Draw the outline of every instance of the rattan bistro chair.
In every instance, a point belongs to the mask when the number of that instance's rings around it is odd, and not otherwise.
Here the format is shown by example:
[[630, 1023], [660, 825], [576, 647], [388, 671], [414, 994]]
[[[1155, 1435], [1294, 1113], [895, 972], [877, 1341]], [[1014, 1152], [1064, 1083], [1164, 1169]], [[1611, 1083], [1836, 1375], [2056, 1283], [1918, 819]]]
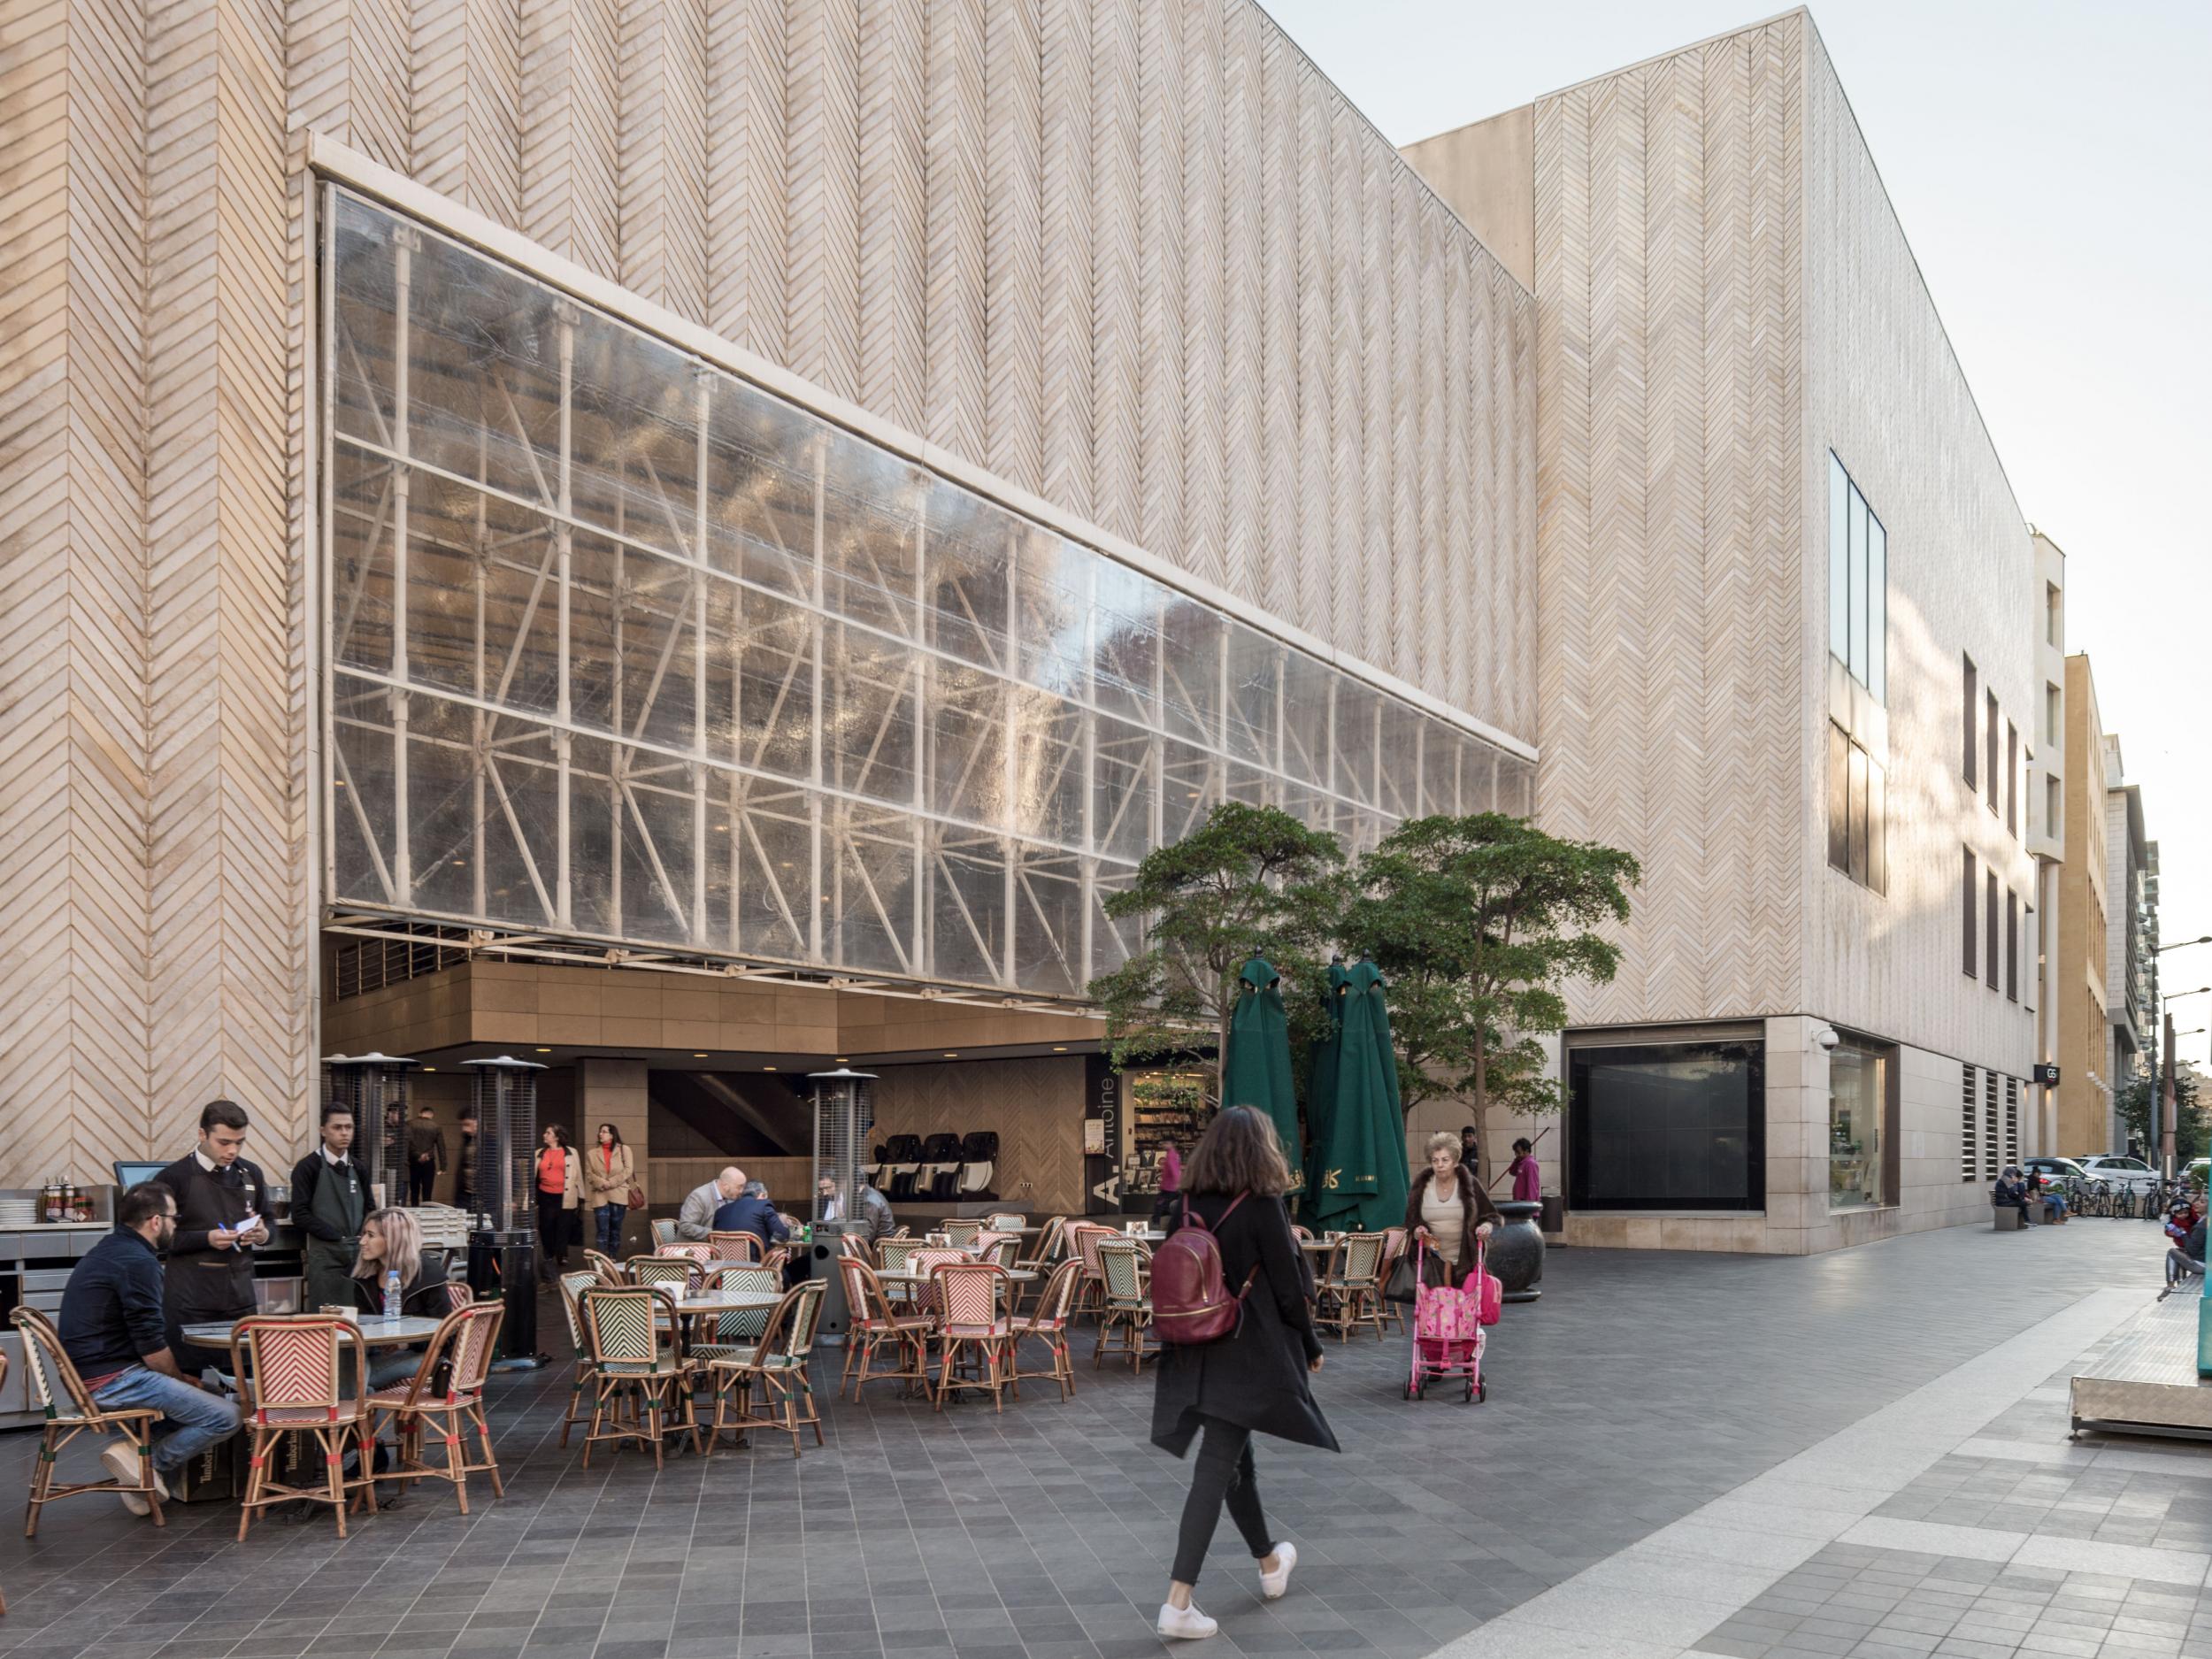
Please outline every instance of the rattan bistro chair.
[[657, 1254], [630, 1256], [623, 1264], [631, 1282], [642, 1286], [659, 1285], [667, 1286], [680, 1294], [697, 1281], [703, 1273], [700, 1259], [686, 1254]]
[[593, 1445], [603, 1442], [651, 1444], [657, 1469], [663, 1467], [664, 1438], [673, 1430], [690, 1434], [696, 1449], [699, 1430], [687, 1383], [688, 1379], [672, 1289], [666, 1286], [589, 1286], [580, 1294], [580, 1315], [593, 1368], [594, 1404], [581, 1461], [588, 1468]]
[[[371, 1512], [376, 1509], [373, 1476], [373, 1444], [365, 1398], [346, 1393], [346, 1379], [366, 1378], [366, 1348], [353, 1320], [334, 1315], [250, 1316], [234, 1325], [230, 1340], [232, 1374], [239, 1381], [250, 1446], [248, 1485], [242, 1503], [237, 1537], [242, 1541], [258, 1509], [293, 1499], [331, 1504], [339, 1538], [345, 1538], [348, 1502], [357, 1492]], [[278, 1479], [275, 1470], [278, 1442], [288, 1433], [303, 1437], [296, 1445], [311, 1444], [321, 1455], [323, 1479], [319, 1485], [292, 1485]], [[359, 1471], [349, 1479], [342, 1463], [349, 1440], [359, 1452]]]
[[[858, 1256], [843, 1255], [837, 1258], [850, 1317], [839, 1397], [843, 1398], [846, 1384], [858, 1375], [852, 1392], [856, 1402], [865, 1381], [897, 1379], [913, 1386], [926, 1380], [926, 1343], [934, 1322], [927, 1314], [901, 1313], [894, 1309], [874, 1269]], [[896, 1368], [880, 1371], [874, 1366], [875, 1356], [887, 1343], [896, 1348]]]
[[[1007, 1380], [1019, 1400], [1018, 1381], [1034, 1378], [1056, 1380], [1064, 1401], [1072, 1397], [1076, 1386], [1069, 1337], [1073, 1305], [1083, 1269], [1079, 1259], [1064, 1260], [1053, 1269], [1031, 1312], [1015, 1315], [1010, 1321]], [[1030, 1337], [1045, 1342], [1053, 1360], [1048, 1369], [1038, 1372], [1020, 1370], [1020, 1342]]]
[[726, 1232], [718, 1231], [709, 1233], [708, 1248], [713, 1260], [727, 1263], [753, 1264], [761, 1261], [762, 1241], [759, 1234], [745, 1230]]
[[[151, 1465], [153, 1425], [163, 1415], [150, 1407], [107, 1411], [97, 1406], [66, 1353], [55, 1326], [42, 1311], [19, 1306], [10, 1316], [22, 1337], [31, 1395], [44, 1415], [43, 1434], [32, 1471], [24, 1535], [35, 1537], [43, 1505], [57, 1499], [89, 1493], [127, 1492], [144, 1497], [156, 1526], [165, 1525], [161, 1502], [163, 1494]], [[138, 1454], [139, 1480], [134, 1486], [112, 1479], [56, 1486], [55, 1476], [60, 1452], [79, 1435], [119, 1433]]]
[[[723, 1358], [736, 1358], [751, 1353], [762, 1339], [772, 1312], [772, 1307], [727, 1310], [699, 1317], [687, 1338], [686, 1355], [695, 1384], [711, 1386], [711, 1362]], [[780, 1272], [762, 1265], [741, 1263], [726, 1265], [710, 1274], [706, 1288], [774, 1293], [782, 1291]]]
[[1094, 1370], [1101, 1363], [1110, 1333], [1118, 1328], [1122, 1335], [1120, 1352], [1130, 1357], [1133, 1371], [1140, 1371], [1144, 1359], [1157, 1351], [1148, 1340], [1152, 1317], [1146, 1257], [1136, 1241], [1107, 1240], [1100, 1240], [1096, 1251], [1104, 1286], [1103, 1306], [1100, 1315], [1094, 1352]]
[[970, 1247], [975, 1244], [984, 1227], [983, 1220], [974, 1217], [950, 1217], [941, 1222], [937, 1229], [944, 1237], [948, 1243], [956, 1247]]
[[[749, 1353], [713, 1361], [708, 1369], [713, 1379], [715, 1407], [709, 1436], [716, 1442], [726, 1428], [741, 1440], [749, 1428], [774, 1428], [791, 1434], [795, 1460], [801, 1455], [801, 1429], [811, 1425], [818, 1446], [825, 1443], [808, 1368], [826, 1286], [824, 1280], [808, 1279], [788, 1291], [772, 1312], [760, 1344]], [[763, 1397], [755, 1402], [756, 1388]]]
[[622, 1263], [594, 1248], [585, 1248], [582, 1253], [587, 1267], [592, 1271], [598, 1283], [608, 1285], [618, 1285], [632, 1282]]
[[656, 1247], [679, 1241], [680, 1236], [678, 1218], [664, 1217], [651, 1220], [649, 1224], [651, 1240]]
[[1359, 1233], [1347, 1235], [1336, 1255], [1334, 1269], [1318, 1280], [1319, 1302], [1315, 1323], [1336, 1331], [1341, 1341], [1347, 1340], [1352, 1325], [1371, 1325], [1379, 1339], [1383, 1333], [1379, 1274], [1386, 1240], [1380, 1233]]
[[[453, 1485], [460, 1513], [468, 1514], [466, 1479], [470, 1473], [488, 1474], [495, 1497], [503, 1497], [503, 1487], [483, 1409], [483, 1391], [495, 1352], [504, 1309], [502, 1302], [488, 1301], [459, 1308], [446, 1317], [426, 1347], [412, 1379], [370, 1395], [371, 1439], [387, 1424], [394, 1428], [399, 1450], [395, 1467], [371, 1480], [445, 1479]], [[423, 1458], [425, 1425], [440, 1432], [443, 1449], [442, 1463], [429, 1464]], [[465, 1448], [466, 1431], [472, 1428], [480, 1442], [480, 1461], [471, 1461]]]
[[995, 1263], [967, 1261], [939, 1262], [930, 1268], [932, 1288], [938, 1310], [939, 1368], [934, 1402], [939, 1410], [953, 1386], [985, 1387], [992, 1392], [995, 1409], [1002, 1410], [1012, 1333], [1006, 1294], [1010, 1285], [1004, 1269]]
[[560, 1298], [572, 1346], [573, 1362], [571, 1394], [562, 1425], [559, 1446], [565, 1449], [572, 1426], [585, 1418], [581, 1408], [586, 1391], [592, 1386], [593, 1368], [580, 1320], [579, 1299], [583, 1290], [601, 1282], [595, 1271], [563, 1273], [558, 1281]]

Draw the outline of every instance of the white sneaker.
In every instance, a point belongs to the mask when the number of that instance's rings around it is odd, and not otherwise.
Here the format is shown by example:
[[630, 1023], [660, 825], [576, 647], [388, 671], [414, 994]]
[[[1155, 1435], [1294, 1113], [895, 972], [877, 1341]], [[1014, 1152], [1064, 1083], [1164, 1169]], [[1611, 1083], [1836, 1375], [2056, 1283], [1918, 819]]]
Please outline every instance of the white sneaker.
[[[140, 1481], [140, 1463], [136, 1448], [127, 1440], [111, 1440], [101, 1452], [102, 1463], [117, 1481], [135, 1487]], [[119, 1491], [117, 1495], [127, 1511], [135, 1516], [145, 1516], [150, 1513], [150, 1506], [143, 1494], [134, 1490]], [[157, 1471], [153, 1479], [158, 1496], [165, 1502], [170, 1494]]]
[[1185, 1609], [1177, 1609], [1172, 1604], [1163, 1603], [1155, 1630], [1160, 1637], [1172, 1639], [1203, 1639], [1216, 1634], [1218, 1628], [1217, 1621], [1205, 1615], [1194, 1605]]
[[1259, 1575], [1263, 1599], [1270, 1600], [1280, 1599], [1286, 1592], [1291, 1573], [1297, 1561], [1295, 1546], [1286, 1542], [1279, 1542], [1273, 1550], [1280, 1564], [1273, 1573], [1262, 1569]]

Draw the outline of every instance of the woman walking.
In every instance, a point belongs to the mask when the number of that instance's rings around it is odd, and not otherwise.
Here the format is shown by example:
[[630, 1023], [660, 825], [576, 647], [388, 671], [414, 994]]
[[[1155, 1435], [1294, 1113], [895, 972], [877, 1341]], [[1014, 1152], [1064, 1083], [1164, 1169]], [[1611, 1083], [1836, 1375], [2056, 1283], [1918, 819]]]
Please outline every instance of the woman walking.
[[618, 1260], [628, 1196], [635, 1179], [632, 1151], [623, 1142], [618, 1130], [612, 1124], [603, 1123], [598, 1126], [596, 1145], [585, 1156], [586, 1202], [594, 1212], [598, 1250]]
[[1241, 1320], [1232, 1335], [1204, 1346], [1163, 1346], [1156, 1379], [1151, 1440], [1180, 1458], [1203, 1430], [1179, 1532], [1171, 1586], [1156, 1625], [1163, 1638], [1204, 1638], [1218, 1627], [1192, 1602], [1192, 1594], [1225, 1503], [1258, 1567], [1262, 1595], [1271, 1601], [1285, 1594], [1297, 1555], [1294, 1546], [1271, 1539], [1256, 1488], [1251, 1437], [1256, 1432], [1334, 1451], [1340, 1448], [1309, 1391], [1307, 1374], [1321, 1370], [1324, 1351], [1311, 1325], [1309, 1281], [1284, 1204], [1290, 1175], [1271, 1120], [1251, 1107], [1222, 1110], [1201, 1137], [1181, 1171], [1181, 1202], [1164, 1218], [1169, 1234], [1201, 1218], [1217, 1241], [1225, 1286], [1243, 1293]]
[[565, 1270], [569, 1239], [569, 1213], [580, 1206], [583, 1183], [580, 1161], [570, 1148], [566, 1133], [561, 1126], [548, 1125], [541, 1134], [541, 1147], [536, 1159], [537, 1217], [541, 1247], [541, 1277], [549, 1280]]
[[1429, 1286], [1456, 1285], [1475, 1268], [1480, 1240], [1486, 1240], [1500, 1213], [1462, 1159], [1461, 1142], [1447, 1131], [1432, 1135], [1427, 1144], [1429, 1168], [1413, 1180], [1404, 1225], [1426, 1247], [1423, 1278]]

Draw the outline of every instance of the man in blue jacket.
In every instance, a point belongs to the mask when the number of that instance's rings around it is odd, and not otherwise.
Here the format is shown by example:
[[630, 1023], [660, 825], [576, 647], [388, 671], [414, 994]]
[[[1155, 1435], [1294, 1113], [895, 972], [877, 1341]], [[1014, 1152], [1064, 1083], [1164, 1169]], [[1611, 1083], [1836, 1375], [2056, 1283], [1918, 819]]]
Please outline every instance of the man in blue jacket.
[[750, 1232], [761, 1239], [763, 1252], [773, 1245], [786, 1241], [789, 1236], [789, 1225], [767, 1196], [764, 1183], [748, 1182], [741, 1195], [721, 1204], [715, 1212], [713, 1228], [717, 1232]]
[[[184, 1464], [202, 1450], [237, 1432], [241, 1412], [228, 1399], [187, 1379], [172, 1354], [165, 1317], [164, 1273], [159, 1254], [172, 1243], [176, 1231], [176, 1206], [170, 1188], [150, 1180], [130, 1188], [119, 1201], [117, 1229], [81, 1258], [66, 1283], [57, 1322], [63, 1345], [96, 1405], [107, 1410], [155, 1408], [173, 1427], [156, 1445], [151, 1457], [158, 1496], [168, 1496], [162, 1475]], [[103, 1463], [119, 1482], [137, 1485], [140, 1469], [134, 1447], [116, 1439], [101, 1453]], [[132, 1514], [148, 1515], [151, 1507], [140, 1493], [118, 1494]]]

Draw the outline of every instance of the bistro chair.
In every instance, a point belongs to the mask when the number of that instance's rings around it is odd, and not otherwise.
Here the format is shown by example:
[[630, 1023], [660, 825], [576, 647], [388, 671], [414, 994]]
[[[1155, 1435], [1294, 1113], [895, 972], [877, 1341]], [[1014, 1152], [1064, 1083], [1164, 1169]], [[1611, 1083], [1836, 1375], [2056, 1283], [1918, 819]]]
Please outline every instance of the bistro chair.
[[580, 1294], [580, 1313], [594, 1372], [594, 1405], [584, 1445], [583, 1465], [588, 1467], [593, 1445], [603, 1441], [651, 1443], [657, 1471], [664, 1465], [664, 1440], [672, 1430], [689, 1433], [696, 1449], [699, 1428], [686, 1384], [687, 1374], [672, 1291], [666, 1285], [587, 1287]]
[[944, 1237], [947, 1243], [956, 1247], [970, 1247], [976, 1243], [984, 1225], [980, 1219], [971, 1217], [956, 1217], [941, 1220], [937, 1229]]
[[1026, 1271], [1042, 1271], [1050, 1268], [1057, 1258], [1067, 1224], [1066, 1217], [1055, 1216], [1048, 1219], [1036, 1237], [1031, 1256], [1018, 1260], [1016, 1266]]
[[[346, 1396], [343, 1379], [366, 1377], [366, 1352], [357, 1327], [349, 1318], [327, 1315], [250, 1316], [234, 1324], [231, 1333], [232, 1376], [238, 1380], [249, 1441], [249, 1476], [236, 1537], [242, 1541], [257, 1510], [274, 1503], [297, 1500], [331, 1504], [339, 1538], [345, 1538], [348, 1502], [357, 1492], [368, 1511], [374, 1512], [373, 1439], [366, 1400], [360, 1394]], [[324, 1463], [320, 1486], [293, 1485], [277, 1478], [278, 1441], [289, 1433], [301, 1436], [296, 1446], [319, 1448]], [[342, 1460], [349, 1439], [359, 1454], [359, 1472], [350, 1479], [343, 1473]]]
[[571, 1396], [562, 1424], [559, 1446], [565, 1449], [572, 1428], [583, 1418], [581, 1406], [585, 1392], [593, 1383], [593, 1367], [580, 1321], [579, 1299], [582, 1291], [600, 1281], [595, 1272], [563, 1273], [559, 1279], [560, 1300], [572, 1344], [573, 1363]]
[[909, 1265], [914, 1304], [918, 1310], [933, 1317], [941, 1308], [941, 1299], [936, 1281], [936, 1271], [942, 1266], [973, 1264], [972, 1259], [963, 1252], [944, 1247], [926, 1247], [914, 1253]]
[[[1002, 1410], [1012, 1333], [1007, 1309], [1008, 1281], [1005, 1270], [995, 1263], [962, 1260], [935, 1263], [930, 1271], [933, 1294], [938, 1306], [939, 1368], [934, 1405], [941, 1411], [948, 1393], [954, 1386], [987, 1387], [993, 1394], [995, 1409]], [[969, 1370], [963, 1374], [964, 1355]]]
[[[163, 1415], [152, 1407], [107, 1410], [97, 1406], [63, 1346], [57, 1329], [43, 1312], [19, 1305], [10, 1317], [21, 1334], [31, 1394], [45, 1417], [41, 1443], [31, 1472], [25, 1537], [35, 1537], [42, 1505], [58, 1499], [88, 1493], [133, 1493], [144, 1497], [156, 1526], [165, 1526], [162, 1505], [165, 1492], [151, 1465], [153, 1425]], [[139, 1479], [134, 1485], [114, 1479], [57, 1486], [54, 1479], [61, 1450], [79, 1436], [88, 1432], [95, 1435], [119, 1434], [137, 1451]]]
[[1312, 1241], [1315, 1236], [1310, 1228], [1302, 1225], [1294, 1224], [1292, 1230], [1296, 1240], [1302, 1243]]
[[1083, 1268], [1076, 1307], [1077, 1314], [1087, 1312], [1102, 1316], [1104, 1303], [1103, 1270], [1099, 1259], [1100, 1244], [1125, 1237], [1112, 1228], [1089, 1224], [1071, 1223], [1066, 1230], [1070, 1254], [1080, 1260]]
[[1096, 1248], [1103, 1281], [1103, 1304], [1098, 1324], [1094, 1352], [1094, 1369], [1101, 1363], [1110, 1333], [1118, 1328], [1122, 1334], [1120, 1351], [1129, 1356], [1133, 1372], [1141, 1371], [1143, 1359], [1156, 1352], [1156, 1347], [1147, 1342], [1153, 1316], [1144, 1255], [1137, 1242], [1105, 1240]]
[[[1068, 1335], [1072, 1309], [1082, 1271], [1081, 1261], [1071, 1258], [1054, 1266], [1031, 1313], [1013, 1315], [1009, 1323], [1007, 1379], [1018, 1401], [1018, 1381], [1026, 1379], [1049, 1379], [1058, 1383], [1064, 1402], [1074, 1394], [1075, 1379]], [[1052, 1357], [1048, 1370], [1027, 1372], [1020, 1369], [1020, 1341], [1032, 1336], [1045, 1343]]]
[[1379, 1273], [1386, 1237], [1380, 1233], [1356, 1233], [1347, 1235], [1336, 1254], [1330, 1271], [1317, 1281], [1320, 1295], [1316, 1322], [1337, 1332], [1340, 1341], [1348, 1340], [1349, 1330], [1354, 1325], [1371, 1325], [1379, 1340], [1384, 1331], [1379, 1311], [1381, 1282]]
[[842, 1233], [837, 1239], [837, 1254], [840, 1258], [855, 1257], [873, 1267], [876, 1259], [873, 1247], [864, 1233]]
[[687, 1255], [658, 1254], [632, 1256], [624, 1264], [629, 1282], [642, 1286], [666, 1286], [680, 1295], [701, 1278], [702, 1270], [697, 1259]]
[[[411, 1379], [373, 1394], [367, 1402], [371, 1417], [367, 1438], [373, 1441], [383, 1427], [393, 1427], [399, 1449], [395, 1466], [370, 1481], [441, 1479], [452, 1483], [461, 1514], [468, 1514], [466, 1479], [469, 1473], [488, 1474], [495, 1497], [503, 1497], [503, 1486], [483, 1410], [483, 1391], [495, 1352], [505, 1307], [500, 1301], [486, 1301], [458, 1308], [445, 1317], [426, 1348]], [[437, 1431], [443, 1445], [442, 1462], [434, 1465], [423, 1461], [425, 1425]], [[465, 1434], [472, 1427], [479, 1440], [481, 1461], [471, 1461], [465, 1448]]]
[[705, 1242], [680, 1241], [657, 1244], [653, 1254], [659, 1256], [671, 1257], [680, 1256], [703, 1263], [718, 1259], [718, 1254], [712, 1240], [715, 1235], [710, 1234], [710, 1240]]
[[1027, 1217], [1020, 1212], [1001, 1211], [989, 1213], [982, 1219], [986, 1230], [1019, 1233], [1028, 1223]]
[[761, 1259], [760, 1264], [780, 1276], [791, 1257], [791, 1249], [787, 1245], [772, 1246]]
[[[1398, 1263], [1407, 1252], [1411, 1239], [1408, 1230], [1402, 1225], [1384, 1229], [1385, 1248], [1378, 1272], [1378, 1285], [1387, 1286]], [[1405, 1330], [1404, 1305], [1379, 1296], [1377, 1300], [1377, 1312], [1379, 1319], [1394, 1324], [1401, 1333]]]
[[[894, 1309], [873, 1267], [857, 1255], [847, 1254], [837, 1258], [850, 1317], [838, 1397], [843, 1397], [847, 1382], [858, 1371], [852, 1395], [856, 1402], [865, 1381], [896, 1378], [912, 1386], [926, 1380], [926, 1344], [933, 1322], [927, 1314], [901, 1313]], [[896, 1347], [898, 1363], [895, 1370], [875, 1370], [875, 1356], [887, 1343]]]
[[[741, 1443], [750, 1427], [772, 1427], [791, 1434], [795, 1459], [801, 1455], [801, 1429], [811, 1425], [819, 1446], [825, 1443], [808, 1368], [826, 1286], [823, 1280], [809, 1279], [789, 1290], [772, 1313], [759, 1345], [749, 1352], [711, 1362], [715, 1405], [709, 1436], [715, 1442], [726, 1428]], [[761, 1389], [763, 1410], [754, 1411], [753, 1390]]]
[[1018, 1265], [1018, 1254], [1021, 1240], [1018, 1235], [985, 1233], [981, 1238], [975, 1259], [989, 1262], [1011, 1271]]
[[649, 1221], [650, 1236], [655, 1247], [678, 1242], [680, 1239], [679, 1224], [677, 1218], [659, 1218]]
[[911, 1237], [911, 1225], [902, 1224], [895, 1228], [893, 1233], [889, 1236], [900, 1239], [907, 1239]]
[[[913, 1256], [925, 1247], [920, 1241], [895, 1233], [879, 1241], [877, 1247], [879, 1273], [885, 1275], [901, 1274], [911, 1271]], [[902, 1282], [886, 1292], [893, 1306], [902, 1309], [914, 1307], [922, 1299], [913, 1284]]]
[[587, 1266], [595, 1274], [597, 1282], [607, 1285], [619, 1285], [632, 1282], [621, 1263], [595, 1249], [587, 1247], [582, 1252]]
[[[687, 1340], [686, 1355], [696, 1381], [710, 1382], [709, 1369], [713, 1360], [749, 1355], [760, 1342], [772, 1312], [772, 1305], [757, 1308], [727, 1310], [698, 1317]], [[730, 1263], [710, 1274], [706, 1287], [773, 1294], [782, 1291], [780, 1273], [758, 1263]]]
[[710, 1234], [707, 1248], [712, 1260], [726, 1263], [757, 1263], [762, 1256], [762, 1240], [758, 1235], [749, 1231], [741, 1230], [733, 1232], [714, 1232]]

